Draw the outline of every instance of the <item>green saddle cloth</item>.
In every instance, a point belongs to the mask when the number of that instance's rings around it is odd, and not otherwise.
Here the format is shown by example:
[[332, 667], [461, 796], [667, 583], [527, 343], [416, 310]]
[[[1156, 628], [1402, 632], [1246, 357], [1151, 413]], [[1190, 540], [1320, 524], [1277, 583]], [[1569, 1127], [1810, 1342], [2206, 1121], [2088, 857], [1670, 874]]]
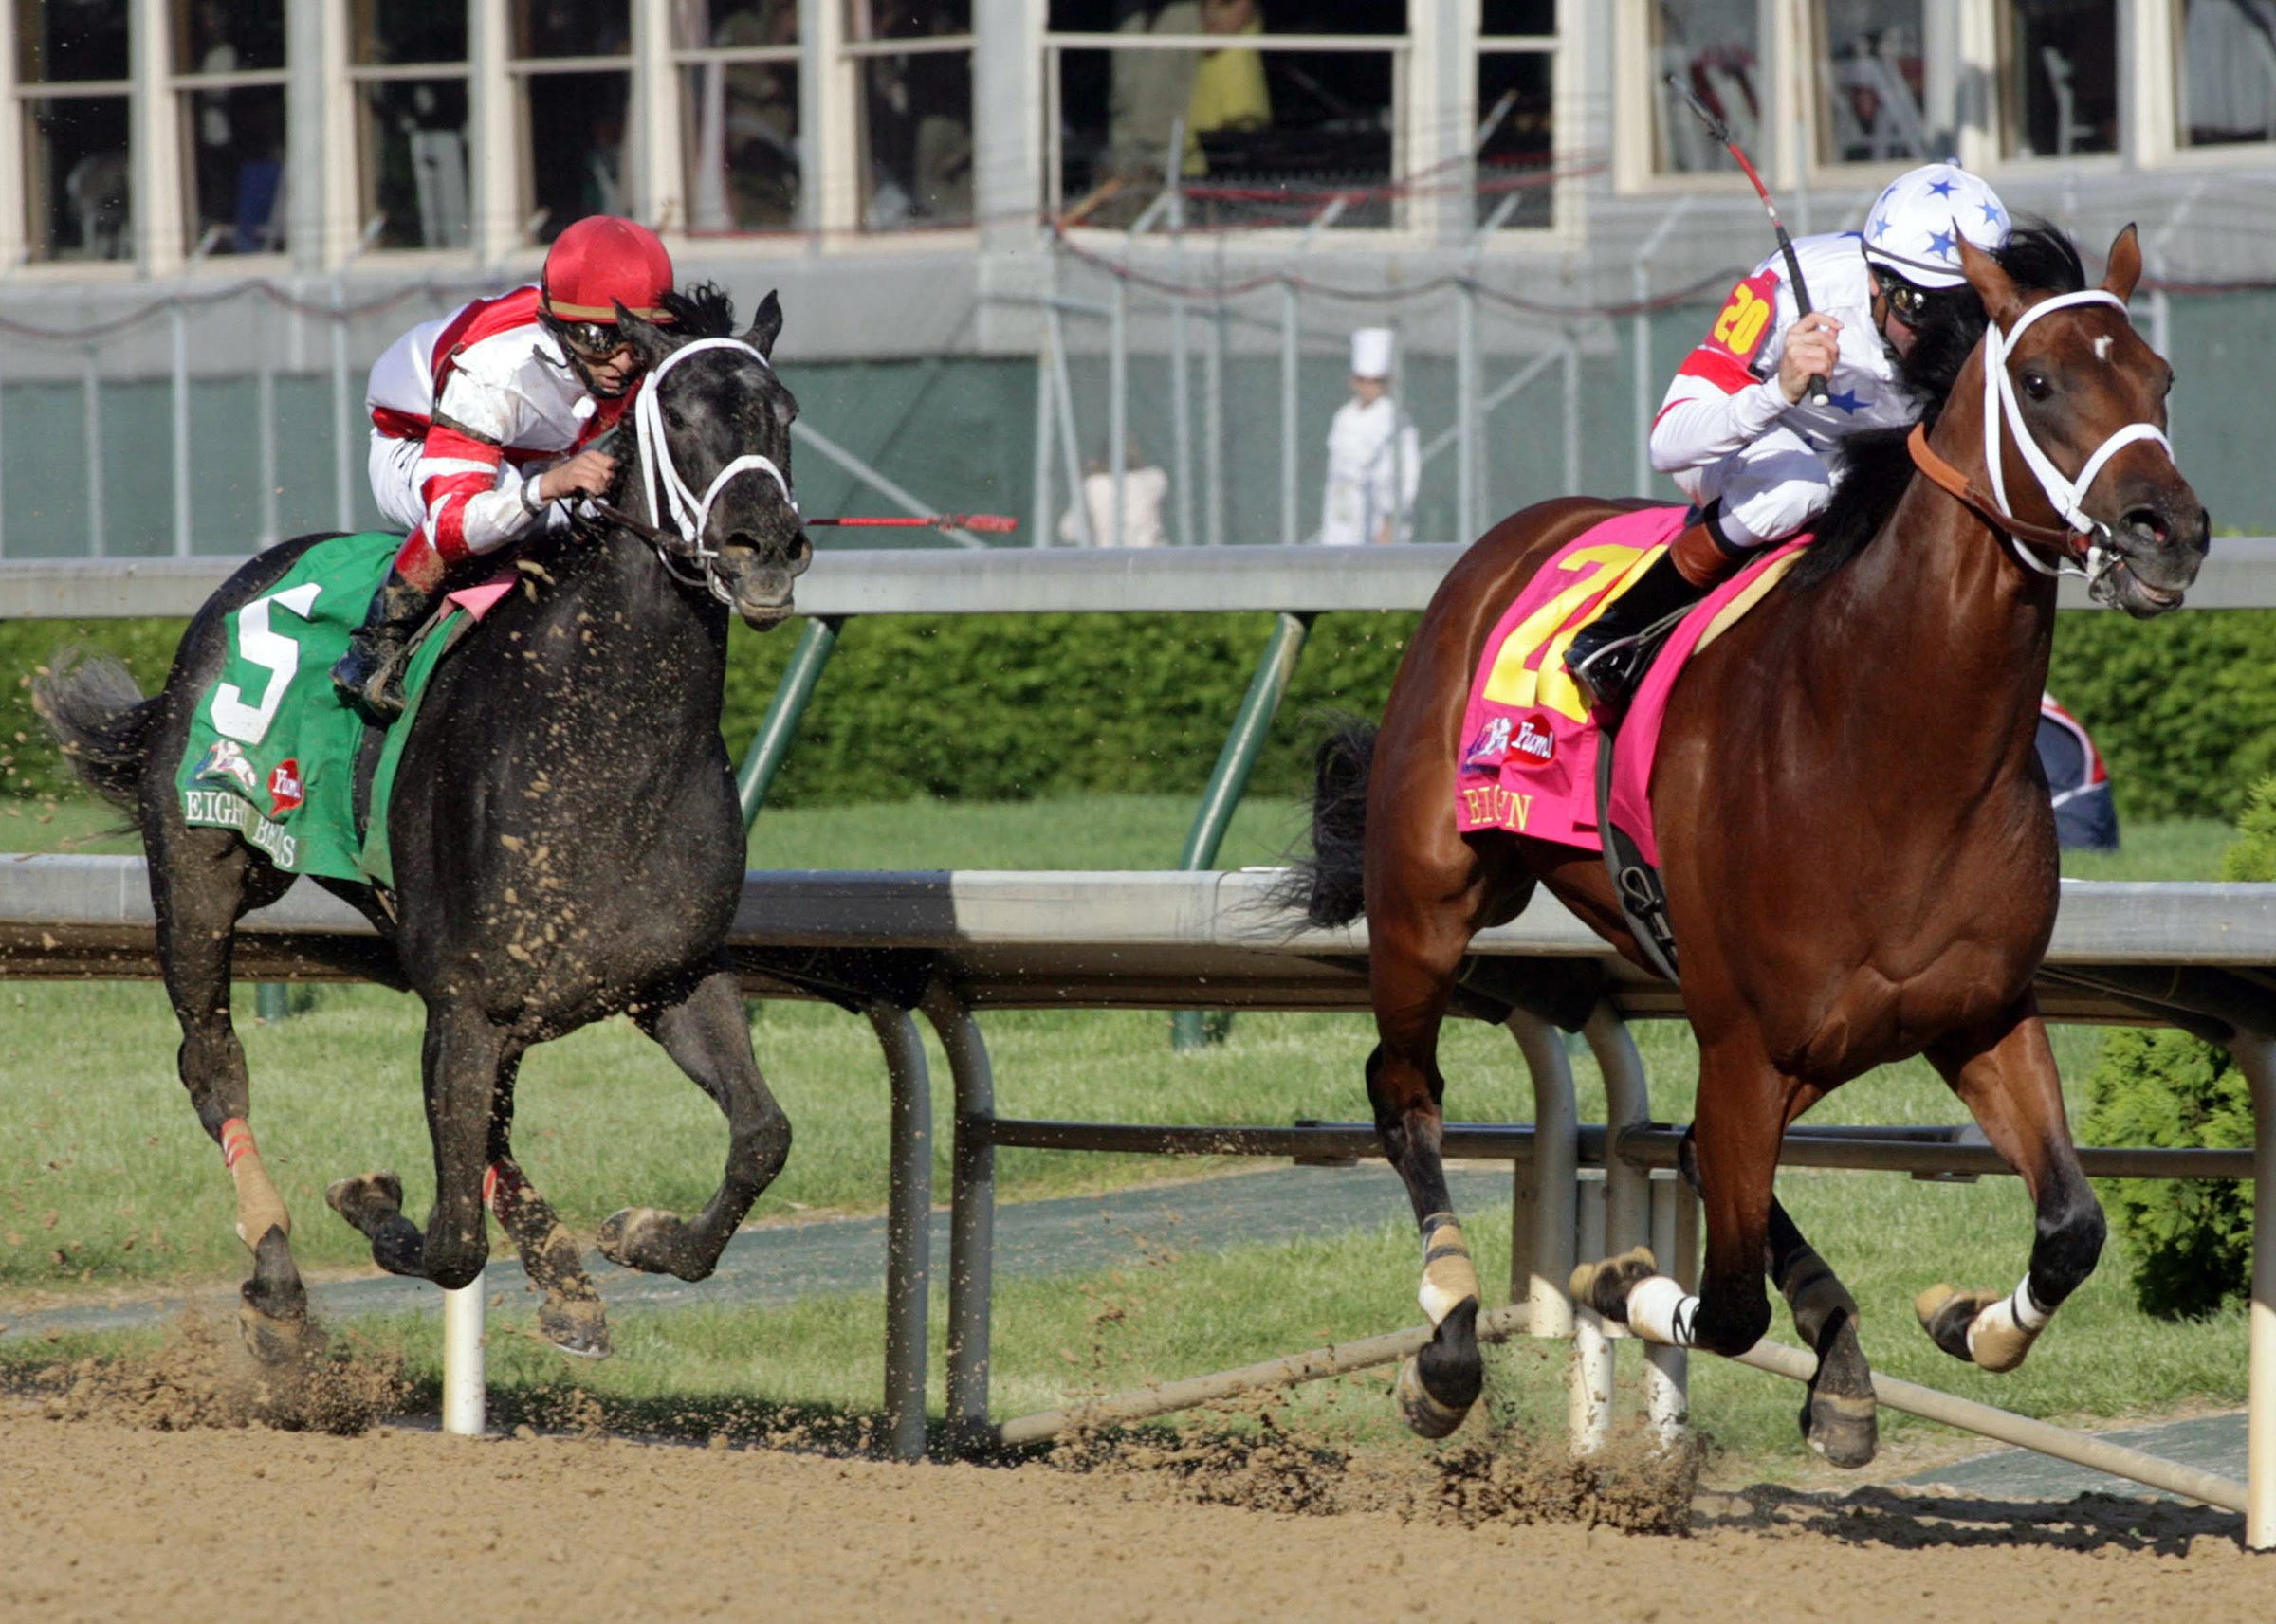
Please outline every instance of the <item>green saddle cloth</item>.
[[356, 785], [358, 763], [370, 723], [336, 691], [329, 675], [403, 543], [398, 534], [367, 533], [338, 538], [314, 545], [265, 593], [227, 617], [227, 655], [219, 677], [198, 700], [176, 780], [188, 824], [235, 829], [283, 870], [360, 883], [392, 885], [386, 817], [395, 770], [428, 679], [467, 618], [450, 609], [418, 645], [406, 674], [407, 707], [382, 742], [370, 791], [368, 828], [358, 828]]

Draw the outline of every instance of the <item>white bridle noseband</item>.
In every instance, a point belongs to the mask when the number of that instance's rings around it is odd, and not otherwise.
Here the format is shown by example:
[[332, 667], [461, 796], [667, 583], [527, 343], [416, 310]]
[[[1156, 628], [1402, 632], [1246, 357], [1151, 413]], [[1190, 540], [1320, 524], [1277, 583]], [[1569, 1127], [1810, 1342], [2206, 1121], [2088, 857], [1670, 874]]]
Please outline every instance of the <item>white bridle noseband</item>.
[[[732, 350], [746, 354], [770, 372], [772, 367], [754, 346], [735, 338], [708, 338], [688, 342], [667, 356], [652, 370], [634, 400], [633, 413], [644, 494], [651, 520], [659, 530], [674, 534], [687, 547], [685, 555], [658, 546], [657, 552], [667, 570], [687, 585], [703, 584], [721, 603], [732, 603], [732, 594], [713, 567], [719, 554], [704, 539], [709, 513], [723, 488], [734, 478], [756, 471], [771, 476], [795, 517], [799, 511], [785, 475], [771, 458], [751, 452], [735, 457], [719, 471], [699, 498], [677, 471], [663, 426], [659, 390], [664, 376], [673, 367], [693, 355], [713, 350]], [[689, 576], [677, 566], [683, 557], [695, 560], [701, 575]], [[664, 502], [658, 502], [659, 480]]]
[[2071, 530], [2087, 540], [2083, 563], [2066, 557], [2050, 564], [2009, 533], [2010, 546], [2021, 562], [2043, 575], [2055, 575], [2068, 570], [2083, 575], [2098, 598], [2119, 557], [2105, 546], [2111, 534], [2108, 525], [2086, 515], [2081, 503], [2107, 463], [2122, 448], [2141, 441], [2153, 441], [2173, 455], [2167, 435], [2154, 424], [2138, 421], [2120, 428], [2090, 456], [2075, 477], [2065, 477], [2040, 447], [2026, 426], [2008, 364], [2017, 340], [2031, 323], [2051, 311], [2105, 303], [2126, 316], [2125, 301], [2107, 290], [2094, 289], [2051, 297], [2027, 309], [2003, 335], [1996, 321], [1988, 322], [1983, 339], [1985, 382], [1984, 410], [1985, 456], [1992, 495], [2002, 514], [2012, 516], [2005, 488], [2001, 431], [2003, 421], [2047, 498]]

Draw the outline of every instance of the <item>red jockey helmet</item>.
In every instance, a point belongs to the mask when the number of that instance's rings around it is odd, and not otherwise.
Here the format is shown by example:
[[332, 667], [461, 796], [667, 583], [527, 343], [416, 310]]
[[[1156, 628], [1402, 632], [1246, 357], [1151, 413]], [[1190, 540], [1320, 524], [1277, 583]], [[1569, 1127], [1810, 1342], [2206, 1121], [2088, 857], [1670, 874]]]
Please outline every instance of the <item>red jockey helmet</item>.
[[647, 320], [669, 319], [660, 300], [673, 286], [673, 270], [667, 248], [654, 232], [632, 220], [597, 214], [578, 220], [565, 228], [549, 247], [541, 275], [540, 311], [560, 322], [615, 322], [617, 303]]

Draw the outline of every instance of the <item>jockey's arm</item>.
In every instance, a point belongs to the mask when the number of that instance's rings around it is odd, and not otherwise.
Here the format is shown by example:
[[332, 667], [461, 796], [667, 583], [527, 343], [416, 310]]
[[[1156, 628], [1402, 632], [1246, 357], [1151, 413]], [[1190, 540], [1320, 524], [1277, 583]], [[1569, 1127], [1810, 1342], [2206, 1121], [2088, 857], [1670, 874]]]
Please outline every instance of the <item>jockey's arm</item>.
[[540, 524], [543, 509], [528, 499], [536, 495], [505, 462], [504, 450], [517, 423], [511, 402], [462, 371], [450, 374], [426, 439], [416, 476], [425, 508], [427, 533], [439, 553], [450, 562], [495, 551], [524, 536]]
[[1754, 443], [1773, 429], [1784, 412], [1800, 400], [1809, 376], [1826, 374], [1835, 363], [1839, 323], [1816, 314], [1791, 321], [1790, 301], [1775, 273], [1765, 268], [1737, 284], [1705, 338], [1679, 367], [1650, 429], [1649, 456], [1656, 471], [1672, 474], [1705, 467]]

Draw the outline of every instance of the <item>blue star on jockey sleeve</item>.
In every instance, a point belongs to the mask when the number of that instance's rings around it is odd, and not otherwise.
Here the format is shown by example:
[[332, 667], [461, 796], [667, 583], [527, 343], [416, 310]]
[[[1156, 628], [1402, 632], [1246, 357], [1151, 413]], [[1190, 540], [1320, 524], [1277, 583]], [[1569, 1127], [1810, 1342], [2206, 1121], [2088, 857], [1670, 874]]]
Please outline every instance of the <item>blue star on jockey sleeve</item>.
[[1852, 414], [1872, 404], [1872, 397], [1860, 397], [1852, 388], [1839, 392], [1829, 392], [1826, 397], [1827, 403], [1838, 408], [1846, 414]]

